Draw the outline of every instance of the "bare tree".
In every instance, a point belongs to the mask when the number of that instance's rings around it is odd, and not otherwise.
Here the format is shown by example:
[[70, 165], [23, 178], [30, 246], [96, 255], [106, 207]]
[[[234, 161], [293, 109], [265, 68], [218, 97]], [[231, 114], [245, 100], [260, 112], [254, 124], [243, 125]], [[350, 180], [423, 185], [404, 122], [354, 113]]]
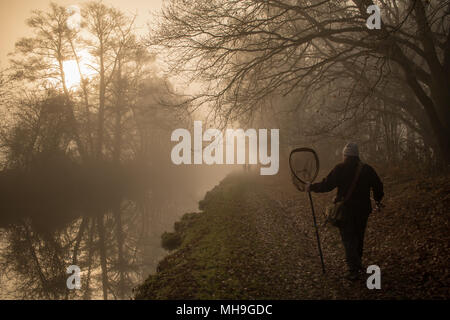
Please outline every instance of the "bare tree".
[[[407, 86], [425, 115], [433, 131], [433, 137], [443, 160], [450, 161], [449, 131], [450, 117], [449, 74], [450, 63], [449, 2], [413, 0], [400, 4], [394, 1], [379, 1], [383, 15], [382, 30], [370, 30], [366, 27], [367, 7], [375, 3], [369, 0], [339, 1], [246, 0], [242, 1], [173, 1], [164, 7], [158, 26], [151, 30], [147, 44], [165, 48], [170, 53], [168, 61], [172, 71], [188, 73], [195, 79], [210, 83], [203, 94], [191, 98], [198, 103], [212, 103], [215, 110], [228, 118], [247, 112], [275, 93], [284, 95], [297, 91], [310, 91], [316, 89], [328, 74], [353, 65], [366, 71], [377, 66], [377, 61], [382, 60], [397, 65], [397, 77]], [[403, 106], [413, 116], [416, 108], [408, 106], [409, 99], [404, 99]]]

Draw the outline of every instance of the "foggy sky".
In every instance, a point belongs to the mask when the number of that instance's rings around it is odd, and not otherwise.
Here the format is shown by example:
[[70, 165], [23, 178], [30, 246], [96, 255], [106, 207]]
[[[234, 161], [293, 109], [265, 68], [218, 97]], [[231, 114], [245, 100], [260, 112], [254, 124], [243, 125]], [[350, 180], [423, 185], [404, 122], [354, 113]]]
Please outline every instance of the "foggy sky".
[[[25, 36], [29, 36], [30, 29], [25, 25], [25, 20], [31, 16], [31, 11], [36, 9], [45, 10], [49, 7], [50, 0], [0, 0], [0, 66], [5, 67], [8, 59], [7, 54], [13, 51], [15, 42], [20, 38]], [[136, 20], [136, 25], [139, 29], [139, 33], [145, 34], [146, 30], [146, 23], [151, 21], [150, 11], [156, 11], [160, 9], [163, 0], [103, 0], [103, 3], [112, 5], [117, 8], [122, 10], [127, 13], [133, 14], [137, 12], [138, 16]], [[51, 0], [56, 3], [63, 5], [79, 5], [87, 1], [73, 0]]]

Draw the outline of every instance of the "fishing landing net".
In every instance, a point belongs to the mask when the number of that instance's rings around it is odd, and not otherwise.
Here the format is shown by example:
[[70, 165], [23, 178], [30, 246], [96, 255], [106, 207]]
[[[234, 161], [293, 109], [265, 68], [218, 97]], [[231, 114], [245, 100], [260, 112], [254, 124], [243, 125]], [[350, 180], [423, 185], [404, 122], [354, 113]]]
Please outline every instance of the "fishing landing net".
[[316, 178], [318, 174], [319, 170], [319, 159], [316, 153], [313, 149], [309, 148], [297, 148], [292, 150], [290, 154], [289, 161], [290, 168], [293, 176], [293, 181], [300, 190], [304, 191], [306, 183], [312, 183]]
[[[308, 183], [312, 183], [317, 177], [319, 169], [319, 159], [315, 151], [310, 148], [297, 148], [292, 150], [289, 157], [289, 163], [293, 178], [293, 182], [300, 191], [305, 191], [305, 185]], [[310, 192], [308, 192], [308, 196], [310, 203], [318, 248], [321, 263], [322, 271], [325, 275], [325, 268], [319, 233], [312, 197]]]

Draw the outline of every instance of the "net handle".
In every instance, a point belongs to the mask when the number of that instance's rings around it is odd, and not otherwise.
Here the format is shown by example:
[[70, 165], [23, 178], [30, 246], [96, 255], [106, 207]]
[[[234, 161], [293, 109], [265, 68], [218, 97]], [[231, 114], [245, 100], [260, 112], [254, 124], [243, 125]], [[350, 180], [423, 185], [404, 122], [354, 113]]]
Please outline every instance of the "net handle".
[[[299, 148], [297, 148], [291, 151], [290, 155], [289, 156], [289, 163], [290, 169], [292, 173], [298, 180], [304, 184], [308, 183], [312, 183], [316, 178], [318, 174], [320, 165], [319, 159], [317, 154], [314, 149], [303, 147]], [[304, 181], [298, 177], [294, 169], [293, 170], [292, 158], [293, 154], [299, 152], [308, 152], [312, 153], [315, 159], [317, 165], [316, 170], [313, 177], [311, 181]]]

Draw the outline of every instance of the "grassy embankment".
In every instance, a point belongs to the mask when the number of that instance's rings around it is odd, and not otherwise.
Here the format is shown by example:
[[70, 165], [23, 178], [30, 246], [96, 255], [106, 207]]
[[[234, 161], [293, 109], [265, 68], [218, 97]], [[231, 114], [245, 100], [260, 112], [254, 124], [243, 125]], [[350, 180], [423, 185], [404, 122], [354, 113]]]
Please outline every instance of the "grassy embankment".
[[[355, 283], [350, 283], [341, 278], [345, 268], [343, 249], [337, 231], [333, 227], [327, 226], [320, 229], [327, 273], [322, 276], [309, 205], [305, 194], [300, 193], [291, 186], [288, 177], [267, 178], [254, 175], [231, 175], [209, 192], [199, 206], [202, 212], [186, 214], [175, 226], [175, 232], [163, 236], [164, 245], [175, 250], [160, 262], [157, 273], [150, 276], [135, 292], [137, 299], [326, 299], [441, 298], [450, 298], [449, 247], [450, 243], [449, 230], [450, 184], [448, 176], [437, 178], [413, 177], [403, 171], [392, 172], [384, 175], [386, 208], [380, 213], [372, 213], [366, 234], [364, 264], [378, 264], [382, 272], [382, 290], [367, 290], [364, 279]], [[333, 194], [313, 195], [319, 222], [323, 222], [322, 211], [330, 202]]]

